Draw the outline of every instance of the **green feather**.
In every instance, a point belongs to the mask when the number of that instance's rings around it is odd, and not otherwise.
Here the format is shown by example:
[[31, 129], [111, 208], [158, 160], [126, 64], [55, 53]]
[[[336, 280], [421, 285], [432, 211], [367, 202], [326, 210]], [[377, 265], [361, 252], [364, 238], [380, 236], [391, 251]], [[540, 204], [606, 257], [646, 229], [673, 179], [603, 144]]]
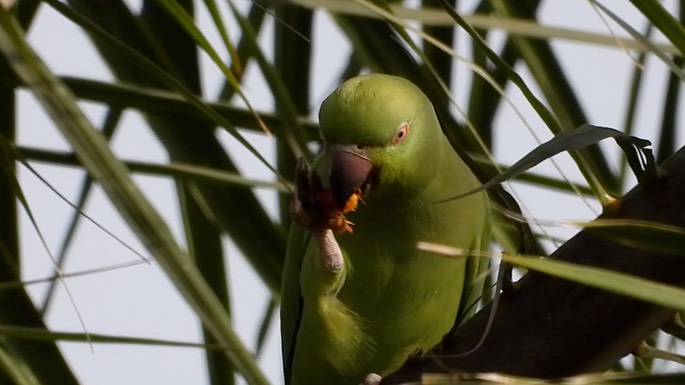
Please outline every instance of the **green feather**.
[[[326, 188], [330, 187], [329, 157], [334, 145], [357, 145], [365, 151], [376, 172], [375, 179], [357, 211], [346, 215], [353, 224], [354, 232], [336, 235], [345, 262], [341, 272], [332, 272], [324, 267], [319, 246], [310, 232], [296, 225], [291, 229], [284, 273], [281, 310], [284, 370], [287, 384], [296, 385], [320, 384], [353, 385], [360, 384], [368, 373], [388, 374], [395, 370], [411, 355], [434, 347], [453, 326], [466, 297], [471, 303], [483, 289], [473, 282], [483, 264], [462, 258], [449, 258], [418, 250], [415, 245], [421, 241], [443, 244], [467, 250], [480, 250], [488, 247], [490, 219], [487, 196], [484, 192], [443, 204], [433, 204], [443, 198], [473, 189], [480, 183], [452, 148], [440, 128], [432, 106], [426, 96], [413, 84], [403, 79], [386, 75], [372, 74], [349, 79], [323, 102], [320, 112], [320, 122], [324, 148], [312, 167]], [[409, 130], [399, 134], [399, 128], [406, 123]]]

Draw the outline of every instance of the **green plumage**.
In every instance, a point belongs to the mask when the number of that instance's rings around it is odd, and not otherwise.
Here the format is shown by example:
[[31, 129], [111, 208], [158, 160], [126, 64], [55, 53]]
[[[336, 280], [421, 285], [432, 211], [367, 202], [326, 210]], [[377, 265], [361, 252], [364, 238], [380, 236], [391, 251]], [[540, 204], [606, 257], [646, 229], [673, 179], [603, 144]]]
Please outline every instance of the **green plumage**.
[[413, 84], [403, 79], [386, 75], [372, 74], [354, 78], [346, 82], [323, 102], [320, 112], [320, 123], [324, 146], [312, 167], [326, 189], [336, 182], [330, 176], [332, 152], [340, 145], [360, 148], [373, 166], [373, 177], [357, 210], [346, 215], [353, 224], [354, 232], [335, 235], [344, 259], [341, 271], [331, 271], [323, 262], [319, 240], [308, 230], [294, 224], [291, 230], [283, 281], [281, 316], [284, 366], [287, 385], [323, 384], [334, 385], [355, 385], [361, 383], [368, 373], [388, 374], [396, 369], [412, 354], [432, 348], [451, 329], [460, 310], [464, 311], [466, 299], [479, 294], [482, 285], [472, 284], [478, 260], [459, 258], [449, 258], [418, 250], [417, 243], [421, 241], [448, 245], [466, 250], [480, 250], [487, 247], [489, 240], [489, 208], [486, 194], [480, 193], [442, 205], [433, 202], [476, 188], [480, 183], [452, 148], [440, 128], [432, 106], [426, 96]]

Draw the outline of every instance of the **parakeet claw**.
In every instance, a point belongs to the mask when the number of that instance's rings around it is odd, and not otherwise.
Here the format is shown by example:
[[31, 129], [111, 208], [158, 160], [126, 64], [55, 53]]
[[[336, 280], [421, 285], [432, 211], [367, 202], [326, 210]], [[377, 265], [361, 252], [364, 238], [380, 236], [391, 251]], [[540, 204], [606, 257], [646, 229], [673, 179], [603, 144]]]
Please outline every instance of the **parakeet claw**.
[[375, 373], [371, 373], [366, 376], [362, 385], [378, 385], [381, 383], [382, 377], [379, 375]]
[[325, 190], [322, 186], [319, 177], [314, 173], [310, 178], [307, 166], [303, 158], [299, 158], [296, 168], [296, 180], [294, 196], [290, 209], [293, 221], [311, 232], [319, 247], [320, 253], [324, 267], [332, 273], [336, 274], [343, 270], [344, 262], [341, 250], [335, 237], [333, 231], [340, 233], [351, 230], [350, 223], [344, 218], [343, 214], [335, 211], [325, 204]]

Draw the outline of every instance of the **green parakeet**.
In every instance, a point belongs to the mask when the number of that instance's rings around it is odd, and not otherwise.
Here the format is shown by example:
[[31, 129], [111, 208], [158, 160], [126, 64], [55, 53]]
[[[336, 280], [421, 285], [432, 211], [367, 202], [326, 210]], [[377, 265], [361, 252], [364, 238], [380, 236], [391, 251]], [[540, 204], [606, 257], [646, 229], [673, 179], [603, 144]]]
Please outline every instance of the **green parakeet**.
[[480, 193], [446, 203], [434, 204], [439, 200], [473, 189], [481, 184], [453, 149], [442, 132], [430, 101], [415, 85], [404, 79], [388, 75], [370, 74], [349, 79], [323, 102], [319, 116], [324, 148], [309, 170], [302, 162], [298, 167], [297, 192], [291, 209], [295, 223], [291, 228], [283, 279], [281, 318], [283, 360], [286, 385], [358, 385], [370, 373], [385, 375], [397, 369], [410, 355], [431, 350], [453, 326], [460, 310], [464, 311], [467, 296], [480, 295], [477, 283], [469, 287], [479, 259], [449, 258], [417, 249], [417, 243], [423, 241], [447, 245], [469, 251], [488, 247], [490, 219], [487, 194]]

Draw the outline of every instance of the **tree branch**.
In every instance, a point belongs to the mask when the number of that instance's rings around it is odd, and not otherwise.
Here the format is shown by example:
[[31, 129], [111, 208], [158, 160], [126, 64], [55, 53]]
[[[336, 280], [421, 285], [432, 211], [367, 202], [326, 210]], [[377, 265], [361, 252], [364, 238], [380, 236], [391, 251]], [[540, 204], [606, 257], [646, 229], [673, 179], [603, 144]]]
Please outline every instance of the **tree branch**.
[[[492, 307], [487, 306], [458, 330], [457, 334], [447, 337], [440, 348], [427, 357], [411, 357], [400, 370], [384, 379], [383, 384], [393, 384], [420, 380], [421, 373], [476, 372], [497, 372], [537, 378], [557, 378], [581, 373], [606, 371], [622, 357], [630, 353], [641, 341], [674, 316], [673, 310], [536, 272], [529, 272], [517, 285], [515, 292], [502, 294], [495, 316], [494, 322], [482, 346], [474, 352], [460, 357], [449, 356], [472, 350], [482, 337]], [[559, 248], [550, 258], [613, 270], [676, 286], [685, 286], [685, 249], [681, 255], [665, 254], [635, 249], [612, 242], [584, 230]], [[660, 178], [645, 185], [638, 185], [623, 197], [618, 209], [610, 218], [635, 219], [685, 227], [685, 147], [681, 149], [660, 167]]]

